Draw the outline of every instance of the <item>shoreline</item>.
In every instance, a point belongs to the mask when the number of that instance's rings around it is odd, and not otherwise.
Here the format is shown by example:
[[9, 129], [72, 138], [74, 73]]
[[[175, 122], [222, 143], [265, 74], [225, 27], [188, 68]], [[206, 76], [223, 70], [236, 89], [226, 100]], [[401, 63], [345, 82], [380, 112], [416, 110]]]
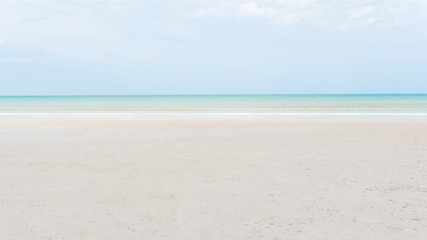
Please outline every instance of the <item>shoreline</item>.
[[168, 120], [180, 120], [227, 120], [231, 119], [240, 120], [258, 120], [299, 121], [326, 121], [330, 120], [337, 121], [422, 121], [427, 121], [427, 113], [383, 112], [291, 112], [287, 113], [281, 112], [187, 112], [183, 113], [171, 112], [147, 112], [143, 113], [139, 112], [54, 112], [0, 112], [0, 120], [23, 119], [94, 119], [101, 120], [114, 119], [121, 120], [131, 119], [138, 120], [151, 119]]

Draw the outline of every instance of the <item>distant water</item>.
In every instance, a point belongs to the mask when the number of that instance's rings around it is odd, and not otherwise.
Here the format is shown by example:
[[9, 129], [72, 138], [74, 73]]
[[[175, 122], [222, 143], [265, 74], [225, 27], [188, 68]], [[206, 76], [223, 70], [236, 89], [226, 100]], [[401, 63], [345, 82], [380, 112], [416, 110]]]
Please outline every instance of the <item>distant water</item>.
[[12, 97], [0, 97], [0, 116], [26, 114], [79, 114], [83, 115], [98, 114], [137, 114], [162, 113], [183, 115], [188, 114], [212, 115], [216, 114], [233, 115], [231, 114], [243, 115], [247, 114], [256, 115], [387, 115], [427, 115], [427, 94], [374, 94], [358, 95], [344, 94], [342, 95], [182, 95], [136, 96], [44, 96]]

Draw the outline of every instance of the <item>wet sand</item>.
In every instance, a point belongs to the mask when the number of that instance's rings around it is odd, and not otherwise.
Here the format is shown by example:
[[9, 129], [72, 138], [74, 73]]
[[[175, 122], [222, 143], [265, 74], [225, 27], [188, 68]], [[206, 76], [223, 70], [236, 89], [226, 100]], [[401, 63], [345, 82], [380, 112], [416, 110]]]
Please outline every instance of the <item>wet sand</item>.
[[345, 121], [178, 120], [4, 120], [0, 121], [0, 239], [186, 239], [427, 239], [427, 122]]

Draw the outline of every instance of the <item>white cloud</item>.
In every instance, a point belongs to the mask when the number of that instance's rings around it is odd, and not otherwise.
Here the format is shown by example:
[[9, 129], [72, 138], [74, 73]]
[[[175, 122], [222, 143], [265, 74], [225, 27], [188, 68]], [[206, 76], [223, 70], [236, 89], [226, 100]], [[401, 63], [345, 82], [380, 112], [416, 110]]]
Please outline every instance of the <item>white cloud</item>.
[[277, 13], [275, 8], [267, 7], [260, 7], [254, 2], [251, 2], [240, 5], [239, 7], [236, 11], [236, 16], [239, 17], [258, 17], [269, 18], [274, 17], [278, 14]]
[[350, 18], [353, 19], [360, 18], [370, 14], [371, 13], [375, 10], [375, 7], [373, 6], [366, 6], [358, 9], [354, 10], [350, 13]]
[[[10, 1], [0, 0], [0, 37], [10, 48], [25, 49], [30, 49], [35, 52], [54, 57], [60, 56], [69, 59], [75, 59], [96, 62], [119, 61], [123, 59], [140, 59], [146, 56], [156, 59], [156, 50], [163, 51], [164, 47], [143, 28], [152, 29], [142, 24], [138, 25], [135, 21], [144, 21], [139, 16], [144, 6], [139, 3], [114, 3], [115, 1], [105, 1], [101, 4], [95, 3], [77, 3], [81, 2], [97, 2], [95, 1], [79, 1], [57, 2], [38, 0], [26, 0]], [[164, 31], [164, 27], [155, 26], [160, 21], [151, 21], [151, 25], [158, 32]], [[173, 24], [169, 24], [175, 33], [179, 30]]]
[[288, 25], [295, 24], [304, 20], [304, 18], [307, 18], [311, 16], [310, 12], [298, 12], [294, 13], [291, 13], [287, 15], [281, 16], [277, 18], [275, 23], [282, 25]]
[[110, 59], [144, 59], [148, 62], [160, 55], [168, 56], [173, 44], [184, 44], [188, 35], [201, 36], [197, 18], [216, 18], [240, 21], [244, 19], [252, 18], [280, 26], [285, 26], [302, 24], [325, 28], [333, 28], [345, 30], [361, 29], [372, 27], [390, 27], [420, 24], [427, 19], [426, 7], [427, 1], [423, 0], [390, 1], [378, 0], [345, 1], [337, 0], [232, 0], [177, 0], [173, 2], [161, 0], [86, 0], [53, 1], [49, 0], [0, 0], [0, 44], [19, 48], [28, 49], [48, 55], [77, 59], [87, 59], [95, 61], [104, 61]]
[[224, 18], [228, 18], [232, 16], [234, 11], [234, 7], [233, 4], [228, 3], [224, 3], [214, 7], [208, 7], [199, 9], [190, 14], [190, 17], [198, 18], [209, 17]]
[[216, 5], [211, 2], [211, 6], [202, 8], [194, 11], [191, 15], [193, 17], [215, 17], [235, 19], [244, 18], [263, 18], [269, 22], [274, 24], [285, 25], [298, 24], [302, 23], [317, 26], [326, 26], [344, 29], [357, 29], [375, 25], [386, 27], [401, 25], [417, 24], [427, 19], [426, 1], [422, 0], [408, 0], [404, 1], [384, 0], [369, 0], [351, 1], [329, 0], [327, 1], [321, 0], [254, 0], [249, 2], [240, 0], [232, 1], [219, 1], [214, 1]]

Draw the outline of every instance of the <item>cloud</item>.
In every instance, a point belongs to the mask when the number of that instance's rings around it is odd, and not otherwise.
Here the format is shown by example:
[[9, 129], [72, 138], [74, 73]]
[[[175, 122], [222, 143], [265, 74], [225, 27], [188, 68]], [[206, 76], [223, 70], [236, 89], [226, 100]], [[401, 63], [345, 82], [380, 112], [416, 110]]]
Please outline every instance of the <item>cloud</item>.
[[211, 7], [207, 7], [199, 9], [190, 14], [190, 17], [196, 18], [213, 17], [218, 18], [222, 18], [222, 19], [231, 17], [234, 13], [234, 8], [233, 4], [228, 3], [224, 3], [217, 6]]
[[358, 9], [354, 10], [351, 12], [349, 17], [352, 19], [360, 18], [370, 14], [371, 13], [375, 10], [375, 7], [373, 6], [366, 6]]
[[165, 2], [165, 0], [76, 0], [62, 1], [40, 0], [0, 0], [0, 44], [25, 49], [30, 49], [43, 54], [55, 57], [59, 56], [68, 59], [82, 59], [97, 62], [112, 60], [135, 59], [150, 62], [154, 59], [170, 59], [170, 52], [178, 45], [191, 49], [198, 43], [202, 46], [205, 27], [196, 19], [205, 18], [223, 19], [219, 23], [221, 29], [226, 29], [226, 21], [241, 21], [248, 19], [269, 23], [279, 27], [296, 26], [300, 25], [349, 30], [377, 27], [390, 27], [416, 25], [423, 26], [422, 22], [427, 19], [426, 7], [427, 1], [421, 0], [392, 1], [376, 0], [343, 1], [339, 0], [233, 0], [178, 0]]
[[[150, 56], [155, 60], [156, 50], [162, 51], [161, 43], [152, 37], [153, 30], [143, 23], [144, 19], [138, 16], [145, 10], [143, 5], [137, 1], [122, 3], [115, 1], [105, 1], [101, 4], [96, 1], [80, 1], [56, 2], [37, 0], [0, 1], [0, 39], [7, 43], [12, 48], [32, 49], [42, 53], [47, 56], [89, 61], [98, 63], [112, 61], [119, 61], [123, 59], [139, 59], [143, 56]], [[154, 27], [157, 32], [162, 31], [161, 27]], [[78, 2], [96, 2], [94, 3], [80, 3]], [[159, 23], [152, 21], [152, 25]]]
[[267, 7], [260, 7], [254, 2], [250, 2], [240, 5], [239, 7], [236, 11], [236, 17], [258, 17], [269, 18], [273, 17], [277, 15], [276, 9], [275, 8]]
[[322, 0], [255, 0], [250, 2], [237, 0], [238, 1], [214, 1], [216, 4], [198, 9], [189, 15], [196, 18], [215, 17], [232, 19], [253, 18], [260, 18], [277, 25], [286, 25], [305, 24], [317, 26], [327, 26], [342, 29], [359, 29], [375, 25], [383, 27], [389, 27], [415, 24], [419, 24], [427, 19], [426, 2], [422, 0], [408, 0], [404, 1], [384, 0], [372, 0], [350, 1], [330, 0], [326, 1]]

